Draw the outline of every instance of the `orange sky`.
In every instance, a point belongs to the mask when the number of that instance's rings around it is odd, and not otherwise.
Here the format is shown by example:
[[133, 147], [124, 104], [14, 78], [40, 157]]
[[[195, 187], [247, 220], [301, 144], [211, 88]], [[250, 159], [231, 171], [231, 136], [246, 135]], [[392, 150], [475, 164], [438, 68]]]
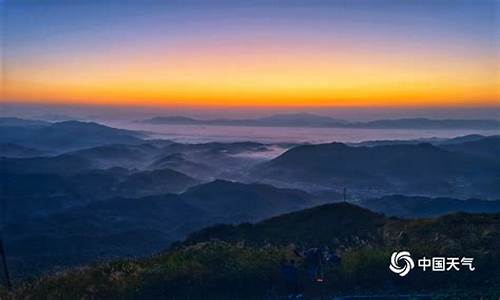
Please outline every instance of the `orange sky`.
[[288, 55], [269, 53], [236, 54], [230, 52], [218, 54], [206, 53], [202, 56], [184, 54], [162, 60], [162, 56], [142, 59], [122, 58], [104, 61], [98, 57], [57, 65], [37, 65], [35, 69], [28, 66], [11, 71], [4, 85], [4, 99], [22, 99], [26, 101], [44, 101], [98, 104], [201, 105], [266, 106], [317, 106], [450, 105], [489, 105], [498, 103], [500, 82], [493, 71], [476, 61], [459, 63], [443, 60], [439, 57], [416, 57], [410, 60], [404, 57], [385, 57], [333, 55], [323, 56], [312, 53]]
[[[121, 27], [97, 19], [100, 31], [85, 30], [88, 22], [83, 19], [78, 22], [67, 18], [68, 10], [58, 8], [54, 15], [38, 13], [30, 17], [47, 22], [47, 28], [33, 27], [19, 29], [19, 36], [14, 21], [8, 22], [7, 41], [12, 40], [5, 48], [2, 91], [4, 101], [18, 102], [132, 105], [239, 106], [478, 106], [500, 105], [500, 79], [498, 55], [496, 45], [488, 40], [490, 24], [477, 24], [478, 33], [461, 33], [460, 24], [435, 24], [435, 20], [422, 22], [419, 15], [415, 24], [400, 20], [401, 29], [385, 23], [385, 15], [370, 16], [353, 14], [351, 18], [375, 19], [373, 24], [353, 22], [349, 18], [331, 23], [330, 18], [317, 21], [313, 18], [286, 26], [278, 22], [280, 18], [289, 21], [288, 16], [277, 15], [272, 22], [265, 19], [249, 26], [244, 14], [224, 28], [215, 17], [196, 10], [178, 12], [190, 15], [199, 14], [201, 22], [182, 26], [177, 21], [174, 26], [162, 17], [155, 21], [165, 28], [184, 29], [185, 34], [177, 30], [152, 32], [151, 19], [141, 19], [118, 23]], [[442, 27], [421, 28], [423, 24]], [[320, 14], [314, 10], [308, 14]]]

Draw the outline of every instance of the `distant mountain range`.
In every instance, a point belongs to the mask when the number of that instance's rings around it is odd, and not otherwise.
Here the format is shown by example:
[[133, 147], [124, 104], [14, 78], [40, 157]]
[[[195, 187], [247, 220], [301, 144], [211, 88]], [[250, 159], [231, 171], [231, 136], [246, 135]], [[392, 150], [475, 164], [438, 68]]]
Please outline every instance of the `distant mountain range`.
[[181, 116], [174, 116], [156, 117], [140, 121], [139, 122], [151, 124], [193, 125], [241, 126], [298, 127], [321, 127], [344, 128], [361, 128], [384, 129], [483, 129], [500, 130], [500, 121], [496, 120], [482, 119], [438, 119], [416, 118], [393, 119], [362, 122], [354, 122], [306, 113], [298, 114], [282, 114], [259, 118], [251, 119], [198, 119]]
[[454, 152], [468, 154], [473, 156], [486, 158], [498, 161], [500, 158], [500, 135], [486, 136], [475, 134], [445, 139], [439, 138], [422, 139], [408, 140], [384, 140], [366, 141], [358, 143], [350, 143], [349, 146], [362, 146], [369, 147], [382, 146], [407, 145], [430, 144], [440, 148]]
[[500, 138], [500, 135], [488, 135], [488, 136], [477, 134], [471, 134], [469, 135], [460, 136], [452, 138], [439, 138], [435, 137], [429, 138], [424, 138], [404, 140], [372, 140], [364, 141], [356, 143], [351, 143], [348, 145], [357, 146], [380, 146], [385, 145], [408, 144], [412, 144], [429, 143], [437, 146], [457, 144], [461, 144], [467, 142], [472, 142], [476, 141], [481, 140], [487, 137], [490, 138]]
[[500, 136], [469, 135], [450, 139], [439, 139], [396, 141], [372, 141], [349, 145], [337, 143], [310, 145], [287, 145], [288, 151], [270, 161], [242, 155], [269, 151], [270, 145], [251, 142], [184, 144], [168, 141], [144, 140], [138, 132], [112, 128], [94, 123], [72, 121], [55, 123], [28, 121], [17, 119], [2, 119], [6, 126], [0, 126], [0, 149], [0, 162], [3, 172], [22, 174], [38, 173], [67, 175], [90, 171], [94, 169], [123, 168], [136, 172], [169, 169], [183, 174], [198, 181], [210, 181], [217, 178], [247, 182], [261, 181], [270, 184], [309, 191], [328, 190], [341, 191], [346, 186], [356, 197], [363, 198], [399, 193], [466, 198], [497, 198], [500, 193], [499, 183], [500, 161]]

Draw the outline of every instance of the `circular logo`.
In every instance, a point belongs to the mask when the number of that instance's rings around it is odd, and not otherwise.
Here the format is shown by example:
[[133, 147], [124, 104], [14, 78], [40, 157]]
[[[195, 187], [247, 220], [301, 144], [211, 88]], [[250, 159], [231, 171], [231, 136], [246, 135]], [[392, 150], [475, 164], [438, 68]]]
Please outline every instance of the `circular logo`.
[[402, 277], [407, 275], [415, 266], [413, 259], [411, 257], [410, 252], [406, 251], [403, 251], [399, 252], [395, 252], [391, 255], [391, 259], [389, 267], [390, 270], [395, 273]]

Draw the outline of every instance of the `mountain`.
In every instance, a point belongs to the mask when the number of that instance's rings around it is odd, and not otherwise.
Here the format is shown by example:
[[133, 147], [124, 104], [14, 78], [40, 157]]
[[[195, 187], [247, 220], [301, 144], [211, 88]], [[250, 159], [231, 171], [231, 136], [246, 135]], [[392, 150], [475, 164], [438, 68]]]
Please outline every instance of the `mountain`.
[[490, 136], [486, 136], [478, 134], [469, 134], [471, 135], [460, 136], [452, 138], [446, 139], [441, 139], [435, 142], [437, 143], [435, 144], [442, 145], [460, 144], [463, 143], [477, 141], [486, 138], [491, 137], [495, 137], [495, 135]]
[[166, 124], [189, 125], [206, 125], [229, 126], [274, 126], [279, 127], [283, 126], [288, 127], [329, 127], [336, 124], [346, 124], [346, 121], [318, 115], [306, 113], [297, 113], [293, 114], [279, 114], [266, 117], [251, 119], [198, 119], [181, 116], [156, 117], [144, 120], [139, 122], [154, 124]]
[[63, 212], [24, 220], [20, 222], [12, 222], [4, 224], [3, 233], [3, 240], [9, 249], [9, 264], [11, 268], [12, 275], [17, 278], [29, 277], [44, 271], [52, 270], [110, 258], [149, 255], [167, 247], [170, 243], [183, 237], [186, 233], [200, 228], [206, 224], [211, 224], [205, 218], [205, 214], [188, 205], [177, 196], [173, 195], [167, 195], [134, 199], [130, 198], [115, 198], [104, 201], [95, 201], [79, 207], [74, 207]]
[[67, 174], [80, 172], [97, 167], [89, 160], [81, 157], [64, 154], [63, 155], [44, 157], [16, 158], [0, 158], [0, 173], [25, 174]]
[[303, 186], [341, 189], [345, 187], [367, 195], [379, 194], [410, 193], [445, 195], [481, 195], [499, 196], [500, 191], [494, 186], [499, 186], [500, 180], [500, 162], [488, 159], [480, 158], [466, 154], [453, 152], [425, 143], [414, 145], [392, 145], [369, 147], [354, 147], [339, 143], [304, 145], [292, 148], [276, 158], [255, 167], [252, 174], [254, 178], [277, 181], [287, 186]]
[[349, 146], [367, 146], [371, 147], [375, 146], [392, 145], [414, 145], [424, 143], [429, 143], [431, 144], [447, 150], [464, 153], [486, 158], [497, 159], [500, 157], [500, 135], [493, 135], [487, 136], [476, 134], [467, 135], [453, 138], [426, 138], [410, 140], [381, 140], [365, 141], [357, 143], [350, 143]]
[[141, 197], [161, 194], [170, 193], [179, 193], [185, 191], [186, 189], [199, 183], [200, 182], [182, 173], [168, 169], [157, 169], [150, 171], [144, 171], [133, 173], [120, 182], [115, 188], [118, 193], [125, 197]]
[[162, 148], [153, 145], [149, 143], [142, 143], [140, 144], [116, 144], [104, 145], [75, 151], [66, 153], [66, 154], [86, 159], [93, 162], [97, 166], [102, 169], [117, 167], [132, 169], [146, 169], [162, 152]]
[[[215, 225], [190, 234], [187, 239], [175, 246], [188, 246], [212, 240], [219, 240], [230, 243], [242, 243], [253, 246], [263, 246], [267, 245], [286, 246], [292, 243], [306, 247], [326, 246], [335, 249], [361, 248], [365, 247], [396, 246], [401, 242], [406, 243], [405, 247], [417, 249], [420, 243], [429, 242], [427, 248], [446, 246], [442, 244], [430, 243], [434, 239], [440, 239], [452, 243], [452, 240], [459, 244], [465, 244], [473, 241], [475, 250], [486, 248], [489, 252], [494, 252], [500, 255], [500, 251], [489, 243], [498, 244], [493, 238], [500, 233], [496, 227], [500, 224], [500, 214], [452, 214], [432, 219], [421, 219], [409, 220], [387, 217], [383, 215], [350, 203], [342, 202], [340, 203], [326, 204], [277, 216], [254, 224], [245, 223], [238, 225]], [[477, 240], [470, 239], [470, 235], [481, 235], [483, 231], [487, 236], [484, 244]], [[402, 232], [411, 238], [407, 241], [400, 241]], [[459, 236], [460, 232], [464, 233], [463, 239]]]
[[[272, 218], [255, 224], [219, 225], [205, 229], [193, 234], [185, 241], [154, 256], [138, 259], [128, 259], [102, 263], [45, 276], [16, 287], [10, 294], [14, 298], [48, 298], [55, 294], [60, 298], [135, 299], [283, 299], [289, 292], [283, 284], [281, 261], [290, 256], [292, 243], [296, 245], [295, 253], [313, 247], [329, 249], [341, 257], [338, 263], [323, 263], [321, 275], [324, 280], [321, 284], [307, 278], [308, 260], [295, 256], [305, 299], [346, 298], [361, 296], [365, 298], [375, 295], [404, 295], [404, 298], [425, 295], [438, 295], [443, 298], [475, 298], [496, 299], [499, 291], [500, 223], [500, 214], [456, 214], [434, 219], [404, 220], [390, 218], [347, 203], [339, 203], [320, 206]], [[391, 252], [407, 249], [414, 260], [419, 257], [473, 257], [474, 272], [463, 270], [451, 273], [425, 272], [416, 266], [404, 279], [388, 270]]]
[[193, 187], [180, 196], [190, 205], [196, 207], [208, 213], [213, 216], [226, 219], [226, 222], [239, 221], [251, 221], [282, 213], [288, 211], [297, 210], [314, 204], [310, 195], [304, 192], [296, 190], [276, 188], [272, 186], [260, 184], [246, 184], [221, 180], [216, 180], [209, 183]]
[[320, 127], [343, 128], [360, 128], [383, 129], [472, 129], [495, 130], [500, 130], [500, 121], [496, 120], [482, 119], [441, 119], [411, 118], [378, 120], [363, 122], [353, 122], [329, 117], [306, 113], [299, 113], [295, 114], [281, 114], [252, 119], [199, 119], [181, 116], [175, 116], [155, 117], [138, 122], [153, 124], [198, 125], [237, 126], [302, 127]]
[[498, 137], [497, 135], [486, 136], [478, 134], [469, 134], [471, 135], [460, 136], [452, 138], [439, 138], [435, 137], [431, 138], [424, 138], [405, 140], [372, 140], [355, 143], [349, 143], [350, 146], [377, 146], [388, 145], [409, 144], [413, 145], [414, 144], [429, 143], [436, 146], [445, 146], [457, 144], [461, 144], [467, 142], [471, 142], [481, 140], [485, 138]]
[[53, 123], [45, 123], [41, 126], [26, 125], [24, 122], [32, 123], [37, 121], [24, 120], [16, 122], [17, 125], [4, 126], [0, 124], [0, 143], [11, 143], [26, 147], [30, 147], [42, 150], [61, 153], [67, 151], [104, 145], [113, 144], [137, 144], [142, 143], [141, 134], [137, 132], [109, 127], [92, 122], [68, 121]]
[[[203, 249], [203, 245], [216, 241], [233, 245], [236, 249], [244, 247], [261, 250], [267, 249], [282, 249], [281, 256], [277, 255], [276, 260], [289, 256], [291, 244], [297, 245], [298, 250], [316, 247], [331, 249], [341, 257], [341, 265], [324, 266], [323, 275], [327, 283], [324, 287], [314, 287], [313, 282], [301, 281], [305, 285], [310, 285], [305, 290], [310, 295], [305, 298], [314, 299], [314, 290], [319, 300], [328, 289], [333, 296], [345, 293], [349, 295], [381, 295], [380, 284], [385, 285], [383, 294], [394, 295], [423, 292], [435, 294], [468, 295], [472, 290], [457, 288], [457, 283], [467, 284], [468, 287], [481, 287], [476, 292], [490, 297], [498, 294], [500, 286], [492, 278], [500, 278], [498, 273], [500, 253], [500, 214], [452, 214], [432, 219], [405, 220], [387, 217], [347, 203], [335, 203], [307, 209], [279, 216], [254, 224], [226, 225], [216, 225], [191, 234], [188, 239], [176, 245], [175, 249], [182, 251], [192, 248]], [[477, 273], [459, 272], [452, 278], [422, 271], [418, 267], [403, 279], [387, 270], [391, 253], [402, 249], [410, 250], [412, 257], [452, 256], [465, 257], [474, 257]], [[273, 273], [273, 268], [267, 269], [261, 266], [261, 272]], [[253, 266], [263, 263], [257, 260]], [[307, 275], [307, 266], [302, 272]], [[356, 294], [355, 289], [363, 290]], [[279, 268], [276, 264], [274, 273]], [[249, 266], [249, 270], [256, 271]]]
[[365, 199], [356, 203], [373, 211], [382, 213], [389, 216], [394, 216], [406, 218], [411, 218], [434, 217], [457, 212], [476, 213], [500, 213], [500, 200], [495, 201], [491, 201], [475, 199], [462, 200], [449, 198], [437, 198], [397, 195], [392, 195], [374, 199]]
[[[256, 156], [252, 154], [264, 153], [268, 151], [272, 151], [268, 145], [250, 142], [230, 143], [216, 143], [184, 144], [167, 141], [141, 141], [137, 143], [127, 144], [107, 144], [71, 151], [67, 151], [59, 155], [36, 157], [30, 156], [38, 153], [48, 155], [48, 153], [23, 146], [12, 144], [0, 144], [0, 151], [9, 152], [10, 156], [0, 156], [1, 166], [5, 172], [16, 173], [48, 173], [52, 172], [59, 173], [74, 173], [90, 169], [107, 169], [116, 167], [142, 171], [168, 168], [204, 180], [212, 180], [216, 177], [234, 179], [239, 174], [243, 173], [248, 167], [264, 160], [263, 156]], [[12, 158], [26, 158], [16, 160]], [[75, 163], [79, 161], [79, 166]]]
[[327, 127], [344, 124], [348, 124], [347, 121], [324, 116], [317, 115], [308, 113], [295, 113], [293, 114], [281, 114], [273, 115], [268, 117], [264, 117], [256, 119], [257, 123], [267, 126], [279, 126], [302, 127]]
[[47, 152], [38, 150], [33, 148], [26, 147], [10, 143], [3, 143], [5, 144], [0, 144], [0, 157], [22, 158], [39, 156], [43, 156], [48, 154]]
[[81, 168], [77, 165], [64, 161], [59, 164], [50, 162], [46, 164], [52, 168], [45, 174], [40, 164], [29, 164], [35, 169], [24, 168], [20, 165], [22, 172], [8, 172], [9, 168], [3, 168], [0, 174], [0, 180], [3, 184], [0, 195], [4, 200], [4, 206], [5, 218], [13, 221], [63, 211], [72, 207], [85, 205], [92, 202], [101, 201], [115, 197], [138, 198], [153, 195], [182, 192], [200, 182], [177, 171], [166, 169], [136, 172], [121, 168], [114, 168], [103, 170], [98, 170], [87, 168]]
[[0, 182], [3, 184], [0, 193], [3, 203], [4, 220], [15, 222], [38, 216], [44, 216], [63, 211], [70, 208], [84, 205], [90, 202], [102, 200], [116, 195], [114, 188], [126, 175], [122, 172], [115, 170], [97, 171], [99, 170], [81, 170], [80, 172], [74, 173], [39, 173], [35, 172], [31, 173], [0, 173]]
[[16, 221], [36, 216], [46, 215], [76, 205], [81, 204], [83, 200], [79, 199], [75, 192], [62, 176], [55, 174], [6, 174], [0, 174], [1, 189], [0, 190], [0, 197], [2, 200], [2, 222]]
[[173, 153], [160, 158], [152, 163], [149, 167], [151, 169], [167, 168], [195, 176], [200, 179], [207, 179], [212, 177], [215, 172], [210, 166], [206, 164], [201, 162], [197, 162], [189, 160], [184, 154], [180, 153]]
[[68, 152], [64, 154], [52, 156], [20, 158], [0, 157], [0, 181], [5, 184], [0, 192], [9, 203], [7, 218], [15, 220], [58, 212], [75, 206], [116, 197], [134, 198], [167, 193], [180, 193], [201, 182], [210, 180], [214, 177], [232, 171], [236, 173], [246, 166], [254, 163], [256, 159], [240, 156], [244, 152], [267, 151], [266, 146], [258, 143], [229, 143], [183, 144], [153, 141], [136, 144], [117, 144], [105, 145]]
[[[115, 169], [116, 175], [101, 170], [65, 177], [53, 175], [47, 176], [26, 175], [8, 178], [9, 191], [2, 196], [9, 219], [4, 222], [3, 234], [5, 243], [9, 245], [10, 254], [9, 261], [15, 274], [20, 277], [54, 268], [120, 256], [146, 255], [165, 248], [172, 242], [185, 238], [187, 234], [208, 225], [220, 223], [236, 223], [244, 221], [256, 221], [279, 214], [318, 204], [311, 195], [300, 191], [277, 188], [260, 184], [244, 184], [219, 180], [193, 187], [180, 194], [151, 194], [167, 190], [172, 186], [186, 187], [195, 182], [190, 178], [171, 170], [159, 170], [129, 174]], [[149, 193], [151, 196], [131, 198]]]
[[227, 126], [258, 126], [258, 122], [256, 120], [248, 119], [199, 119], [181, 116], [166, 116], [164, 117], [155, 117], [148, 119], [139, 121], [137, 122], [158, 125], [162, 124], [179, 125], [204, 125]]
[[414, 145], [424, 143], [428, 143], [443, 149], [454, 152], [458, 152], [475, 156], [496, 160], [498, 160], [500, 156], [500, 135], [493, 135], [487, 136], [476, 134], [472, 134], [448, 139], [444, 138], [433, 138], [409, 140], [381, 140], [367, 141], [348, 144], [351, 146], [369, 146], [367, 147], [390, 145]]
[[239, 179], [252, 166], [265, 160], [264, 158], [253, 155], [256, 154], [265, 153], [272, 150], [270, 146], [263, 144], [251, 142], [221, 143], [214, 142], [212, 143], [188, 144], [172, 143], [162, 148], [161, 152], [148, 167], [149, 169], [166, 168], [173, 169], [204, 181], [210, 181], [216, 178], [235, 180]]
[[156, 124], [169, 124], [190, 125], [197, 125], [203, 123], [203, 120], [196, 119], [182, 116], [166, 116], [162, 117], [155, 117], [148, 119], [137, 122], [143, 123]]
[[495, 160], [500, 162], [500, 136], [491, 136], [479, 139], [462, 142], [447, 143], [441, 147], [450, 151], [459, 152], [468, 154], [476, 156]]
[[255, 224], [242, 224], [237, 226], [229, 225], [219, 225], [207, 228], [191, 234], [183, 244], [188, 245], [215, 239], [231, 242], [245, 241], [251, 245], [264, 245], [268, 242], [279, 245], [286, 245], [293, 243], [304, 245], [327, 245], [338, 247], [341, 243], [345, 246], [351, 246], [369, 241], [377, 243], [379, 238], [380, 228], [388, 221], [384, 216], [354, 205], [346, 203], [336, 203], [334, 204], [327, 204], [271, 218]]

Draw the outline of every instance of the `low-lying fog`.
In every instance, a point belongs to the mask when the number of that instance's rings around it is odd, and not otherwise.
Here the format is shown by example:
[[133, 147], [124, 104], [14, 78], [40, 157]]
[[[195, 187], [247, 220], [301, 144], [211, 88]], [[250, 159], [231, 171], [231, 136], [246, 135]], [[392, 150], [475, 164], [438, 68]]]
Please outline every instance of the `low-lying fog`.
[[495, 130], [433, 129], [364, 129], [342, 128], [278, 127], [224, 126], [192, 125], [177, 125], [163, 124], [159, 125], [134, 122], [116, 121], [99, 121], [104, 124], [112, 127], [144, 131], [148, 133], [151, 138], [160, 139], [167, 139], [178, 142], [187, 143], [222, 142], [233, 142], [250, 141], [273, 144], [282, 143], [322, 143], [335, 142], [353, 143], [371, 140], [406, 140], [436, 138], [452, 138], [458, 136], [473, 134], [490, 135], [499, 134], [500, 132]]

